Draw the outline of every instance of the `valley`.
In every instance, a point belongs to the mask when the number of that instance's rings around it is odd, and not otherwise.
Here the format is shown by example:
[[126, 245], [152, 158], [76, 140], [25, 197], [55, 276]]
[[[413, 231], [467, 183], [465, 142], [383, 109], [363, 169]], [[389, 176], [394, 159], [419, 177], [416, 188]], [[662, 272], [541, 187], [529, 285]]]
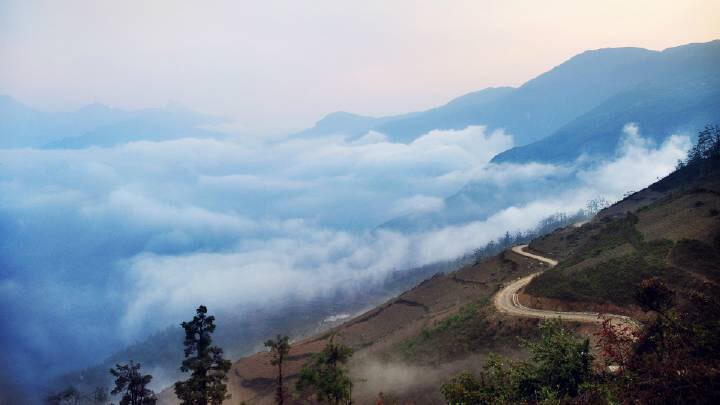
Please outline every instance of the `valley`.
[[[286, 367], [289, 384], [297, 378], [301, 365], [335, 335], [356, 351], [349, 368], [355, 385], [352, 398], [359, 403], [372, 403], [379, 393], [402, 402], [437, 403], [443, 400], [437, 388], [446, 380], [461, 371], [480, 371], [485, 358], [495, 353], [521, 360], [528, 355], [516, 337], [532, 338], [538, 334], [539, 318], [561, 318], [568, 327], [596, 344], [601, 321], [610, 318], [612, 323], [637, 328], [639, 324], [630, 317], [645, 323], [651, 318], [635, 305], [622, 299], [646, 277], [659, 277], [677, 289], [681, 301], [694, 289], [716, 291], [720, 282], [717, 271], [720, 255], [720, 216], [714, 214], [720, 204], [720, 167], [715, 161], [701, 167], [687, 167], [603, 210], [590, 223], [560, 229], [531, 241], [529, 246], [516, 246], [497, 255], [446, 274], [438, 274], [379, 306], [314, 337], [293, 342]], [[273, 403], [273, 372], [267, 353], [261, 352], [234, 362], [228, 385], [234, 399], [258, 404]], [[575, 283], [578, 293], [593, 286], [583, 273], [596, 268], [606, 269], [605, 264], [619, 266], [608, 269], [613, 275], [605, 281], [611, 289], [596, 297], [578, 298], [562, 295], [564, 284], [554, 280], [558, 271], [565, 272], [564, 282]], [[653, 267], [626, 268], [619, 259], [631, 253], [635, 248], [643, 261], [648, 261]], [[162, 403], [174, 404], [171, 391], [162, 393]], [[688, 253], [688, 249], [707, 252], [698, 257]], [[627, 246], [625, 240], [634, 241], [636, 247]], [[549, 290], [545, 278], [553, 280]], [[669, 227], [667, 223], [684, 224]], [[663, 242], [667, 236], [674, 242]]]

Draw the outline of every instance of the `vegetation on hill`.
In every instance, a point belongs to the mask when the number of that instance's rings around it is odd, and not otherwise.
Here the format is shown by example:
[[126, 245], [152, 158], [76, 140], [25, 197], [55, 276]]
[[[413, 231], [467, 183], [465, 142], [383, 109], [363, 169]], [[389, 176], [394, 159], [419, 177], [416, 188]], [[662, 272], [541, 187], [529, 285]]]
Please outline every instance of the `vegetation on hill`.
[[675, 293], [656, 278], [644, 280], [635, 295], [636, 303], [654, 315], [640, 330], [605, 322], [598, 338], [599, 361], [594, 364], [588, 341], [574, 337], [559, 321], [545, 322], [540, 328], [540, 339], [536, 342], [525, 342], [531, 353], [529, 361], [513, 362], [497, 357], [491, 357], [479, 375], [462, 373], [441, 386], [441, 391], [449, 404], [497, 404], [516, 403], [539, 404], [711, 404], [720, 402], [720, 341], [716, 338], [720, 332], [720, 301], [705, 292], [693, 291], [690, 300], [681, 305], [675, 300]]
[[476, 263], [484, 258], [496, 255], [509, 248], [516, 245], [528, 243], [536, 238], [549, 233], [557, 229], [562, 228], [588, 220], [609, 204], [604, 198], [597, 198], [588, 201], [585, 208], [579, 210], [573, 214], [561, 213], [556, 213], [547, 217], [542, 219], [535, 227], [524, 232], [519, 232], [512, 234], [507, 230], [503, 236], [491, 241], [482, 247], [475, 249], [473, 253]]
[[[674, 246], [672, 240], [660, 239], [646, 242], [635, 226], [639, 218], [630, 212], [625, 217], [606, 221], [598, 225], [600, 231], [591, 237], [577, 253], [561, 263], [558, 267], [548, 271], [539, 277], [527, 287], [526, 292], [532, 295], [574, 301], [627, 305], [633, 303], [633, 290], [642, 280], [651, 276], [668, 276], [672, 274], [678, 277], [684, 277], [666, 266], [666, 258]], [[613, 250], [620, 252], [606, 259], [602, 256]]]
[[462, 360], [470, 354], [481, 354], [490, 352], [495, 348], [502, 350], [516, 342], [516, 336], [535, 336], [537, 323], [533, 320], [509, 320], [496, 317], [490, 300], [502, 283], [533, 271], [533, 263], [511, 253], [504, 252], [498, 255], [482, 259], [471, 265], [442, 277], [431, 279], [400, 297], [405, 302], [417, 302], [428, 306], [429, 312], [426, 320], [411, 335], [406, 335], [381, 350], [380, 355], [385, 361], [424, 366], [431, 366]]
[[476, 377], [469, 373], [462, 373], [441, 386], [441, 391], [449, 404], [503, 404], [510, 403], [543, 402], [564, 397], [576, 397], [583, 386], [589, 380], [593, 358], [590, 352], [589, 341], [577, 339], [569, 330], [563, 328], [559, 320], [551, 320], [540, 325], [540, 338], [536, 341], [524, 341], [525, 346], [530, 350], [531, 360], [515, 363], [497, 356], [491, 356], [487, 361], [482, 372]]
[[305, 364], [300, 371], [299, 377], [296, 383], [296, 388], [300, 397], [328, 403], [332, 405], [347, 404], [352, 403], [351, 398], [353, 384], [348, 375], [347, 364], [353, 354], [353, 350], [341, 342], [334, 341], [336, 336], [332, 336], [322, 351], [313, 355]]
[[489, 300], [485, 299], [481, 302], [475, 302], [463, 305], [457, 312], [430, 326], [423, 328], [420, 333], [403, 341], [398, 344], [398, 350], [402, 358], [407, 361], [422, 359], [426, 362], [441, 361], [446, 361], [455, 357], [459, 354], [472, 351], [472, 346], [493, 331], [487, 316], [487, 311], [481, 310], [489, 304]]

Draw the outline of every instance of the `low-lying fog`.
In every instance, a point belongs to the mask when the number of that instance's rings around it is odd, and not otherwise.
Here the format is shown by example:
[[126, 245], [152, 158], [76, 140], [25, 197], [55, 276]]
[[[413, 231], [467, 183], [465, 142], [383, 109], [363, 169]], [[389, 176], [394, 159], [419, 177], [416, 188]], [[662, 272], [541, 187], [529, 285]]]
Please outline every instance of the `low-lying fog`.
[[[0, 262], [4, 275], [0, 282], [2, 364], [13, 365], [20, 383], [96, 362], [116, 350], [190, 316], [197, 304], [206, 304], [212, 311], [249, 309], [288, 297], [307, 297], [379, 281], [390, 272], [462, 255], [507, 231], [526, 230], [553, 212], [575, 212], [591, 198], [603, 197], [612, 202], [628, 191], [642, 188], [671, 171], [690, 145], [686, 136], [672, 136], [659, 146], [645, 141], [637, 127], [630, 125], [614, 159], [597, 162], [586, 156], [573, 165], [487, 165], [492, 156], [513, 146], [512, 135], [475, 126], [456, 131], [433, 131], [408, 144], [389, 143], [381, 133], [370, 133], [352, 143], [338, 136], [313, 139], [183, 139], [164, 142], [137, 142], [111, 148], [72, 150], [0, 149]], [[551, 176], [561, 187], [549, 194], [539, 190], [531, 201], [523, 200], [479, 220], [409, 232], [376, 227], [401, 215], [443, 211], [447, 198], [470, 182], [491, 183], [507, 193]]]

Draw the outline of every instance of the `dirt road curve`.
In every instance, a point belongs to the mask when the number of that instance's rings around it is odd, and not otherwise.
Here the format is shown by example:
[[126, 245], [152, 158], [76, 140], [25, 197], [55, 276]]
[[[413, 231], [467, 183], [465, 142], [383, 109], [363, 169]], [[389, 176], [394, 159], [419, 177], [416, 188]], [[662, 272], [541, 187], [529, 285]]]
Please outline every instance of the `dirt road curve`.
[[[518, 279], [503, 287], [495, 296], [493, 300], [495, 307], [502, 313], [509, 315], [536, 318], [555, 318], [559, 317], [565, 320], [583, 322], [598, 323], [602, 322], [605, 318], [610, 318], [615, 322], [626, 324], [636, 327], [640, 325], [633, 319], [623, 315], [607, 314], [602, 314], [591, 312], [566, 312], [535, 309], [526, 307], [519, 302], [518, 295], [518, 291], [525, 287], [532, 279], [543, 272], [539, 271]], [[524, 251], [527, 245], [520, 245], [512, 248], [513, 252], [542, 262], [552, 267], [559, 263], [555, 260]]]

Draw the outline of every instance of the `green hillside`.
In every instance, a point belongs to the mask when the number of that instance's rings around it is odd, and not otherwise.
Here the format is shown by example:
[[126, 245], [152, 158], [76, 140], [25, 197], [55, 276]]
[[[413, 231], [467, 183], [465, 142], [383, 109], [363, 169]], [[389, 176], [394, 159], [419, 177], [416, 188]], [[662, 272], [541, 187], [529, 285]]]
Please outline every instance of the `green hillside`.
[[[592, 222], [569, 232], [559, 231], [533, 242], [530, 246], [538, 250], [564, 251], [563, 258], [558, 266], [535, 279], [525, 290], [530, 295], [562, 300], [600, 304], [629, 305], [633, 303], [635, 290], [641, 281], [652, 276], [658, 277], [679, 290], [695, 290], [706, 284], [716, 288], [720, 280], [720, 162], [710, 161], [703, 164], [686, 167], [652, 186], [644, 194], [656, 190], [665, 190], [651, 202], [632, 211], [619, 212], [615, 209], [602, 213]], [[643, 195], [627, 197], [629, 202]]]

